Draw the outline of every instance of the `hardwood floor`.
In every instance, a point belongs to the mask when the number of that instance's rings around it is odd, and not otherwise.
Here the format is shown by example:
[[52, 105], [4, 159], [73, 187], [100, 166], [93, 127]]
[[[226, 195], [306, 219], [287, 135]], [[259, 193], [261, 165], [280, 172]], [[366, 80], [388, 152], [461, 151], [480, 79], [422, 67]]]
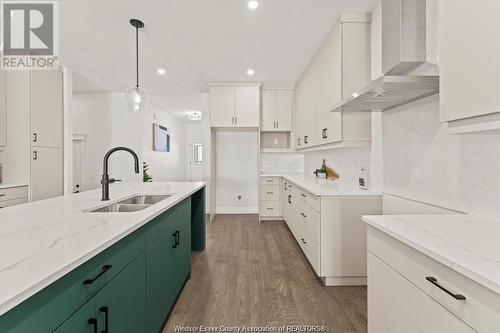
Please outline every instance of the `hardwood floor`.
[[259, 223], [256, 215], [218, 215], [212, 223], [207, 223], [207, 247], [204, 252], [193, 254], [192, 277], [187, 283], [167, 323], [164, 332], [175, 332], [175, 326], [189, 327], [208, 326], [267, 326], [276, 327], [286, 325], [326, 325], [326, 332], [367, 332], [367, 287], [323, 287], [315, 276], [284, 222], [269, 222]]

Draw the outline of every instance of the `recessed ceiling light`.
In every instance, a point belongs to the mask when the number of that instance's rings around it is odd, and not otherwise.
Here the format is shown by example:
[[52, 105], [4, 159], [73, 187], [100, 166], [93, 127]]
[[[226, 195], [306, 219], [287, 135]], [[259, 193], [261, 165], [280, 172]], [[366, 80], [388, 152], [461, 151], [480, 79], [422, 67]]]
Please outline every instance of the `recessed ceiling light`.
[[164, 75], [166, 74], [166, 70], [163, 68], [159, 68], [158, 67], [157, 72], [159, 75]]
[[248, 69], [246, 72], [248, 76], [253, 76], [255, 73], [254, 69]]
[[252, 0], [253, 1], [248, 1], [248, 7], [253, 10], [257, 9], [259, 5], [258, 1]]

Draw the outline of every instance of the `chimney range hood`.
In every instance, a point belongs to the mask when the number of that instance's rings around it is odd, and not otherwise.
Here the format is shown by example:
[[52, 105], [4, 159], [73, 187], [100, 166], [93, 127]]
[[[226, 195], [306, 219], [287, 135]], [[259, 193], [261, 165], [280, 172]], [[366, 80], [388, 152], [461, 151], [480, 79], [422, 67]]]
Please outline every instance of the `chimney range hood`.
[[383, 111], [397, 107], [428, 96], [439, 93], [439, 76], [430, 76], [410, 74], [420, 68], [435, 67], [435, 65], [426, 63], [426, 0], [382, 0], [382, 66], [383, 76], [371, 82], [331, 108], [331, 112], [369, 112], [373, 110]]

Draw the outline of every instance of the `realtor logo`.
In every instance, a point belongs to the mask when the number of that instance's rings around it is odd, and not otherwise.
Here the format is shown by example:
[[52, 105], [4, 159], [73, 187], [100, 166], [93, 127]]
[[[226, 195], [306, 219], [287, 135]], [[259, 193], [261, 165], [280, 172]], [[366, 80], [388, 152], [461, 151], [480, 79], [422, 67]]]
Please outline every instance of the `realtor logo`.
[[54, 69], [57, 61], [56, 53], [57, 49], [56, 23], [57, 3], [53, 2], [40, 2], [4, 1], [2, 4], [2, 28], [3, 45], [2, 68], [7, 69]]

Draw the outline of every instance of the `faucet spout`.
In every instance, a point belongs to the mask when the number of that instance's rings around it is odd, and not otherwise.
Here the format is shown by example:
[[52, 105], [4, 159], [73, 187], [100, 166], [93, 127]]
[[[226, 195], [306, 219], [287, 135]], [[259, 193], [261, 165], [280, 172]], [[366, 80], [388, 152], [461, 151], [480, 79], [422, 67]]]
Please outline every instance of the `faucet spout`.
[[105, 155], [103, 161], [103, 172], [101, 180], [102, 192], [102, 201], [109, 201], [109, 184], [120, 180], [117, 180], [109, 177], [108, 171], [109, 159], [112, 154], [117, 151], [127, 151], [133, 156], [134, 160], [134, 165], [135, 173], [138, 174], [140, 173], [139, 168], [139, 160], [137, 155], [132, 149], [125, 147], [115, 147], [108, 151]]

